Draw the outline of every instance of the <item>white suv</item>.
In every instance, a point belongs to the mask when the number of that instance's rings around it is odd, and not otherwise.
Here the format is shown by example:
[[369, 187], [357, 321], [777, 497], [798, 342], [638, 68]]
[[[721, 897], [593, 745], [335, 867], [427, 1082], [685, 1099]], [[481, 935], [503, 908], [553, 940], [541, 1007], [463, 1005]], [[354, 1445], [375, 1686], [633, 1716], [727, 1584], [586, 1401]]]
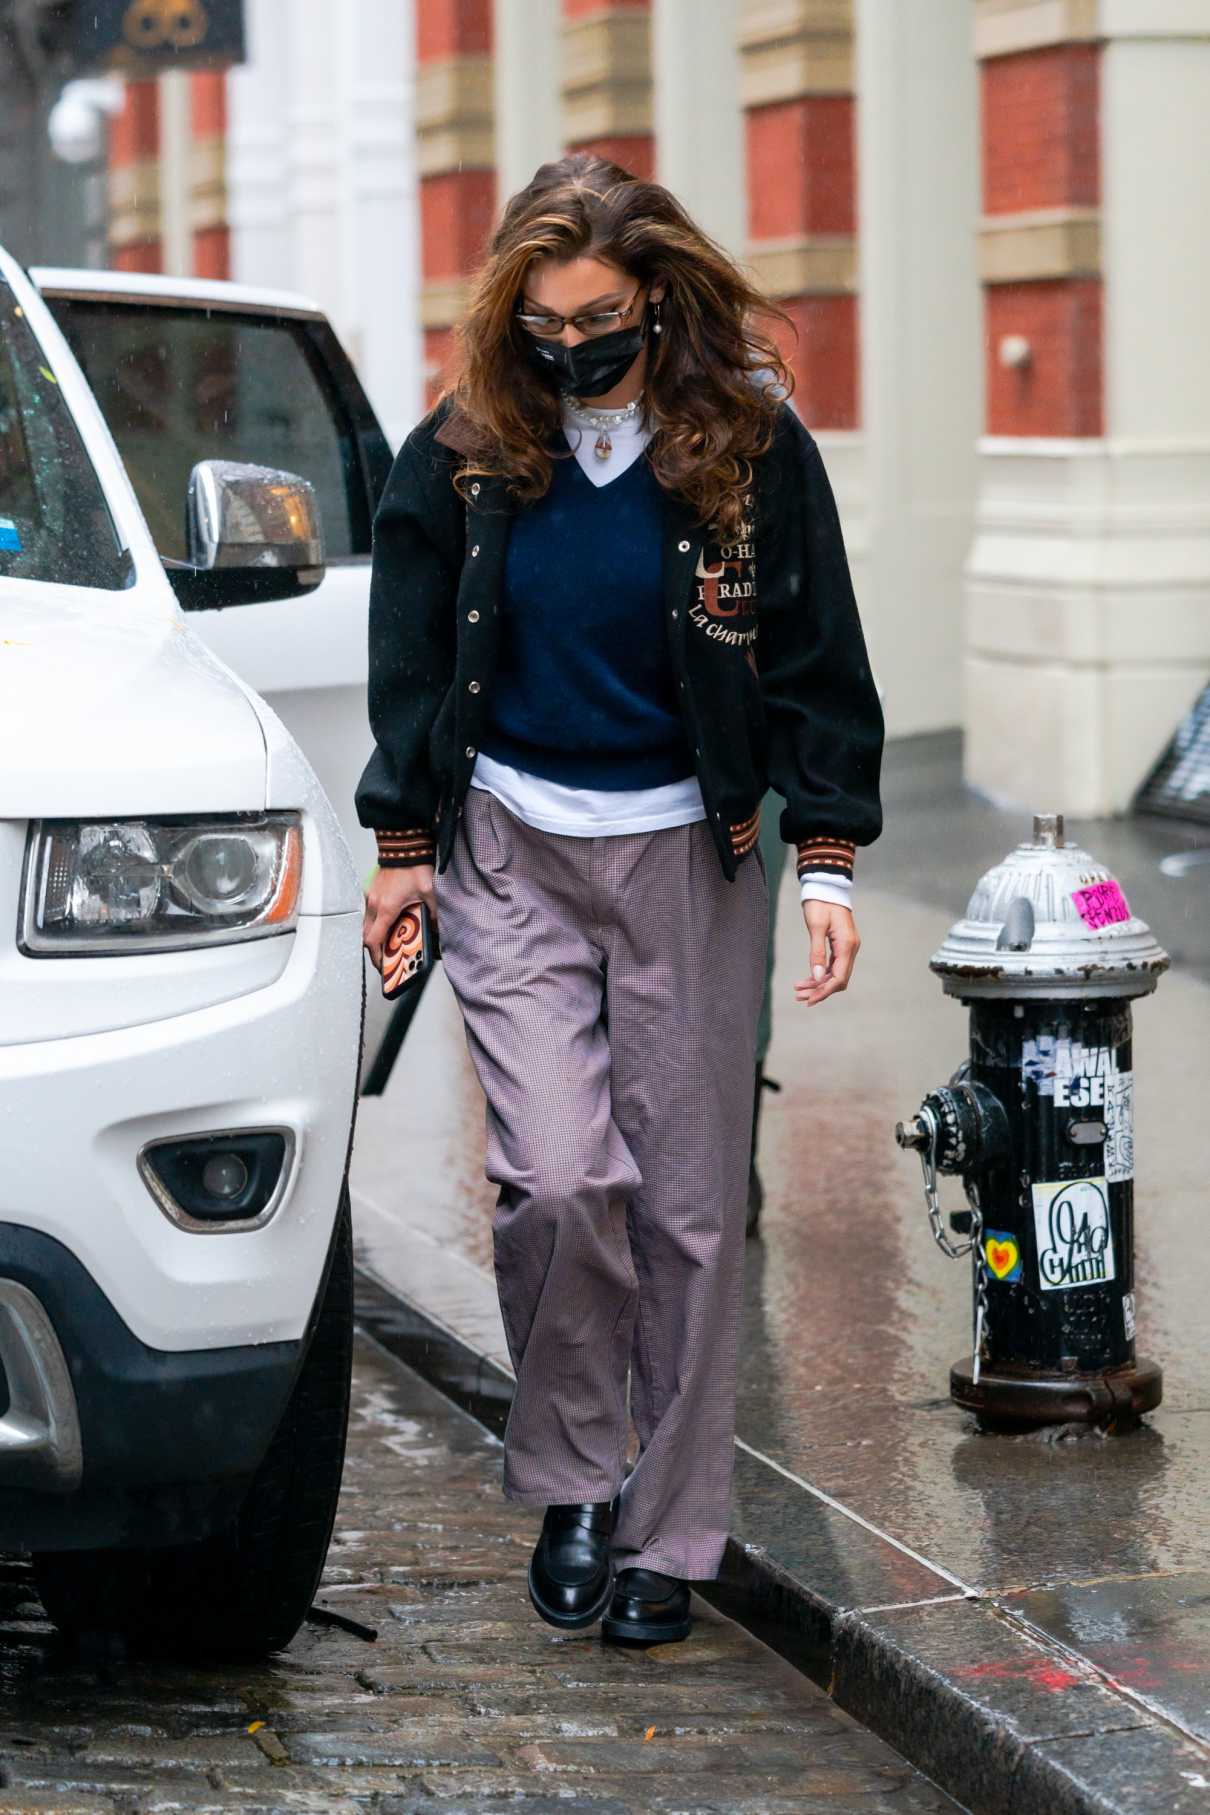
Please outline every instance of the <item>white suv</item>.
[[[373, 836], [357, 823], [353, 794], [370, 747], [366, 702], [367, 634], [372, 519], [390, 467], [390, 449], [373, 407], [330, 323], [314, 301], [294, 293], [212, 280], [78, 269], [36, 268], [31, 272], [98, 402], [192, 630], [273, 707], [299, 744], [333, 806], [363, 879], [376, 862]], [[183, 505], [190, 472], [204, 458], [287, 468], [311, 481], [322, 513], [326, 571], [315, 589], [283, 600], [230, 588], [217, 601], [181, 574], [186, 529]], [[381, 1092], [415, 1003], [390, 1006], [373, 987], [367, 1001], [363, 1064], [366, 1093]]]
[[[346, 1174], [355, 1104], [363, 996], [360, 887], [346, 841], [312, 770], [272, 709], [190, 632], [99, 408], [37, 289], [0, 250], [0, 929], [0, 1217], [0, 1547], [32, 1551], [43, 1601], [62, 1626], [116, 1628], [187, 1651], [247, 1654], [286, 1643], [306, 1612], [326, 1551], [343, 1458], [351, 1335], [351, 1260]], [[312, 487], [289, 474], [202, 460], [201, 454], [178, 503], [190, 536], [177, 573], [221, 605], [240, 584], [276, 597], [305, 594], [324, 574]]]

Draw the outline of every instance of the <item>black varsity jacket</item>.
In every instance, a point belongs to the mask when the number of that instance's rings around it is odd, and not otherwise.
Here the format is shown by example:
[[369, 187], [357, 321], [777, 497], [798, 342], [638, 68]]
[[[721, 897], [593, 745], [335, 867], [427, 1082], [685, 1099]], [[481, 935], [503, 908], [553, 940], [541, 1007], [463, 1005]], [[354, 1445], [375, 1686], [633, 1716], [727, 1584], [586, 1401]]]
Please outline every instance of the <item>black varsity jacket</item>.
[[[720, 862], [729, 879], [757, 842], [761, 800], [770, 783], [784, 799], [780, 834], [797, 848], [798, 868], [851, 875], [854, 847], [876, 840], [883, 824], [878, 790], [884, 723], [858, 615], [833, 494], [816, 443], [786, 403], [781, 404], [773, 443], [757, 461], [742, 539], [726, 544], [696, 523], [690, 506], [666, 494], [663, 567], [669, 653], [689, 743]], [[447, 411], [440, 405], [410, 433], [395, 460], [374, 524], [369, 627], [369, 718], [375, 746], [354, 795], [360, 824], [375, 830], [381, 864], [448, 863], [481, 736], [490, 712], [505, 557], [515, 506], [502, 479], [476, 479], [465, 503], [451, 484], [462, 458], [439, 438]]]

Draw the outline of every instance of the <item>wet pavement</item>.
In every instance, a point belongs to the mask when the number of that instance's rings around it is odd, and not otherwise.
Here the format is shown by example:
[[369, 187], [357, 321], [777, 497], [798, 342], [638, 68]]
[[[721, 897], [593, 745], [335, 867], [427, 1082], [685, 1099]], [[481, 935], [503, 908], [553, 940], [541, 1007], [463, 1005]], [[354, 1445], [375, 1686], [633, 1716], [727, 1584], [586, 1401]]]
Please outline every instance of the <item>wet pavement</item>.
[[358, 1344], [349, 1456], [336, 1533], [318, 1605], [347, 1624], [309, 1622], [289, 1649], [264, 1666], [210, 1670], [128, 1658], [83, 1662], [60, 1645], [41, 1617], [26, 1564], [11, 1561], [0, 1570], [0, 1815], [29, 1811], [272, 1815], [279, 1811], [322, 1811], [324, 1815], [457, 1815], [457, 1811], [616, 1815], [673, 1809], [685, 1815], [779, 1815], [779, 1811], [935, 1815], [955, 1806], [766, 1647], [703, 1604], [688, 1642], [654, 1647], [607, 1647], [598, 1633], [560, 1634], [539, 1622], [529, 1608], [523, 1578], [538, 1521], [498, 1495], [499, 1445], [467, 1416], [364, 1338]]
[[[948, 1366], [970, 1349], [968, 1269], [942, 1258], [929, 1236], [917, 1160], [895, 1148], [892, 1128], [966, 1056], [966, 1014], [929, 973], [927, 962], [982, 871], [1029, 831], [1028, 817], [983, 804], [960, 788], [952, 739], [923, 737], [890, 747], [887, 768], [888, 835], [860, 859], [857, 908], [864, 944], [853, 989], [814, 1014], [797, 1010], [789, 992], [802, 941], [792, 887], [781, 900], [776, 1027], [767, 1069], [784, 1087], [763, 1106], [762, 1165], [767, 1192], [762, 1241], [749, 1247], [739, 1411], [731, 1591], [783, 1624], [841, 1699], [977, 1807], [1015, 1808], [1005, 1784], [1047, 1786], [1048, 1808], [1210, 1809], [1210, 1509], [1210, 1349], [1202, 1209], [1206, 1170], [1205, 1057], [1210, 1039], [1210, 865], [1160, 865], [1164, 857], [1210, 848], [1207, 829], [1166, 821], [1071, 822], [1068, 833], [1115, 867], [1128, 897], [1174, 956], [1174, 970], [1135, 1009], [1138, 1350], [1164, 1365], [1165, 1403], [1136, 1432], [1105, 1437], [985, 1436], [948, 1401]], [[491, 1189], [482, 1180], [482, 1104], [443, 977], [425, 997], [386, 1097], [364, 1103], [353, 1172], [361, 1261], [484, 1370], [488, 1397], [507, 1392], [507, 1362], [490, 1268]], [[970, 1754], [999, 1739], [1001, 1788], [992, 1795]], [[927, 1681], [935, 1733], [913, 1695]], [[954, 1206], [961, 1186], [944, 1181], [942, 1200]], [[963, 1756], [945, 1762], [954, 1734]]]

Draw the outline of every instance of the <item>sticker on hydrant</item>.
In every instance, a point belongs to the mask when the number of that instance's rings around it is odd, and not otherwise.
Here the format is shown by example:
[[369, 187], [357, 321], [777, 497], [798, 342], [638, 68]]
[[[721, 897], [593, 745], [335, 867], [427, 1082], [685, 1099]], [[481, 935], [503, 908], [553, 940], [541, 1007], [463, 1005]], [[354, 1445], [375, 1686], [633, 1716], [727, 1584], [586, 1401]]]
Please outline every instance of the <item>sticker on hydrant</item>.
[[1136, 1333], [1135, 1294], [1131, 1292], [1123, 1294], [1122, 1305], [1124, 1332], [1126, 1340], [1133, 1340]]
[[1131, 1071], [1121, 1071], [1106, 1079], [1104, 1101], [1106, 1133], [1104, 1152], [1106, 1177], [1110, 1183], [1121, 1183], [1133, 1178], [1133, 1077]]
[[1132, 1072], [1119, 1069], [1118, 1050], [1114, 1046], [1084, 1045], [1079, 1039], [1043, 1034], [1023, 1042], [1021, 1063], [1023, 1078], [1032, 1083], [1040, 1096], [1051, 1098], [1056, 1108], [1099, 1111], [1105, 1124], [1105, 1171], [1108, 1182], [1119, 1183], [1133, 1178]]
[[983, 1245], [984, 1256], [988, 1269], [996, 1280], [1005, 1283], [1018, 1280], [1022, 1274], [1022, 1258], [1019, 1244], [1015, 1235], [1010, 1232], [988, 1229], [985, 1233]]
[[1034, 1083], [1039, 1095], [1053, 1098], [1056, 1107], [1090, 1109], [1105, 1105], [1112, 1081], [1119, 1076], [1117, 1050], [1111, 1046], [1085, 1046], [1079, 1039], [1043, 1034], [1023, 1042], [1021, 1065], [1024, 1077]]
[[1115, 879], [1108, 878], [1073, 891], [1072, 899], [1081, 918], [1089, 928], [1097, 930], [1112, 924], [1128, 921], [1131, 917], [1131, 912], [1119, 884]]
[[1109, 1216], [1108, 1183], [1104, 1176], [1059, 1182], [1033, 1184], [1032, 1190], [1038, 1257], [1039, 1281], [1042, 1290], [1064, 1290], [1103, 1283], [1116, 1277]]

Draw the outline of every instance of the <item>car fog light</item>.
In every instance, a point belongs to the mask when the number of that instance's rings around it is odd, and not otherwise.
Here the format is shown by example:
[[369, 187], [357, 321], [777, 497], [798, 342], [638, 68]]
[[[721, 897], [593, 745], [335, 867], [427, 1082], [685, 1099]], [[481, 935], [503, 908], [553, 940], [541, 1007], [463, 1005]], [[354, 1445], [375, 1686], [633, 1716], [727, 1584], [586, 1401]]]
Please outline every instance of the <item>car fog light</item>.
[[148, 1144], [138, 1156], [138, 1168], [147, 1187], [165, 1214], [179, 1226], [195, 1232], [237, 1231], [260, 1227], [273, 1215], [281, 1201], [290, 1173], [294, 1139], [289, 1130], [256, 1129], [218, 1131], [204, 1135], [163, 1140]]
[[238, 1154], [228, 1153], [214, 1156], [205, 1162], [201, 1176], [203, 1188], [210, 1195], [220, 1199], [232, 1198], [241, 1193], [248, 1182], [248, 1169]]

